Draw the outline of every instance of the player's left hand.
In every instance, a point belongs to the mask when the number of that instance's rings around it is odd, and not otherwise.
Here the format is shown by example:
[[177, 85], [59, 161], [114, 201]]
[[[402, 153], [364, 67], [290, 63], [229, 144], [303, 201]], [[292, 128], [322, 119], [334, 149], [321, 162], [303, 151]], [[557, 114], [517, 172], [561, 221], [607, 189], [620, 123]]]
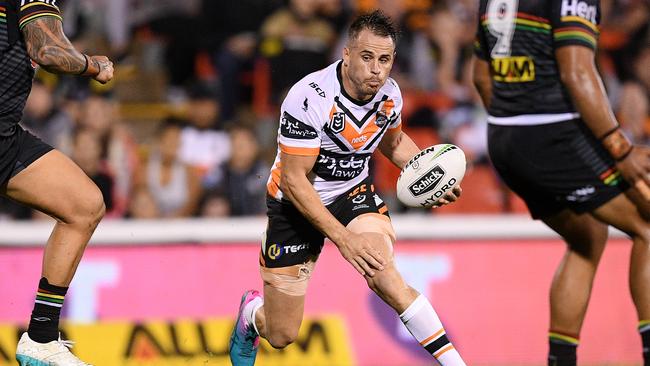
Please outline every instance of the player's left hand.
[[462, 188], [459, 186], [452, 188], [452, 191], [448, 192], [433, 205], [431, 207], [436, 208], [449, 204], [458, 200], [462, 193]]
[[113, 63], [105, 56], [90, 56], [90, 62], [92, 62], [98, 70], [98, 74], [92, 77], [96, 80], [102, 84], [106, 84], [108, 82], [113, 78], [114, 68]]

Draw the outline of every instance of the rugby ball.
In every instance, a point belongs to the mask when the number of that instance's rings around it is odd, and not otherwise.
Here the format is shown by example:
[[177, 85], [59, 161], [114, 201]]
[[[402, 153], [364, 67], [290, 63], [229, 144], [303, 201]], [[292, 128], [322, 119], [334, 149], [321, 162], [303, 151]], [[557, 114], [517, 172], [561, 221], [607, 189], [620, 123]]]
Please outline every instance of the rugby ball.
[[397, 198], [407, 206], [428, 208], [434, 205], [437, 201], [461, 182], [464, 176], [466, 168], [466, 160], [464, 152], [457, 146], [452, 144], [438, 144], [429, 147], [416, 154], [403, 168], [397, 181]]

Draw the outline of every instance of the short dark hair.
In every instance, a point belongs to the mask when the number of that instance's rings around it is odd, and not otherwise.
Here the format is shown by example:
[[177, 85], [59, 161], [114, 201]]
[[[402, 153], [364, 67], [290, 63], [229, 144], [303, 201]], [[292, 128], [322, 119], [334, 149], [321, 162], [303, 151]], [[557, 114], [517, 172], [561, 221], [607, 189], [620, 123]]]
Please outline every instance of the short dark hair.
[[397, 43], [398, 31], [391, 18], [385, 14], [380, 10], [376, 10], [369, 13], [365, 13], [358, 16], [349, 27], [348, 34], [349, 40], [356, 39], [361, 31], [365, 29], [370, 31], [374, 34], [383, 37], [391, 37], [395, 45]]

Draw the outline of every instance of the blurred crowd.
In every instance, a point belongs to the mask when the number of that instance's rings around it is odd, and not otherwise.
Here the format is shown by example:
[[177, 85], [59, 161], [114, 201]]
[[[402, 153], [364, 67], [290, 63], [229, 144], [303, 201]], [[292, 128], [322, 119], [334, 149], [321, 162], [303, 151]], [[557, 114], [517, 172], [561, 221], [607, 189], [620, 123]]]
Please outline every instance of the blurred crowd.
[[[59, 0], [65, 31], [78, 48], [92, 54], [107, 54], [116, 63], [116, 79], [105, 87], [76, 77], [58, 77], [39, 70], [25, 110], [23, 126], [72, 158], [99, 186], [104, 195], [109, 218], [214, 217], [257, 215], [265, 213], [266, 182], [274, 153], [279, 106], [288, 88], [303, 76], [339, 59], [346, 40], [346, 26], [357, 13], [380, 8], [398, 22], [401, 32], [392, 77], [398, 81], [404, 95], [403, 125], [421, 147], [448, 141], [464, 148], [470, 167], [463, 183], [466, 197], [446, 212], [513, 212], [523, 209], [492, 173], [486, 154], [485, 113], [471, 83], [471, 57], [476, 24], [477, 0], [249, 0], [227, 1], [205, 0]], [[615, 112], [628, 134], [638, 143], [650, 142], [650, 0], [602, 0], [603, 19], [597, 60]], [[404, 209], [394, 199], [394, 184], [398, 171], [380, 156], [370, 166], [377, 186], [394, 212]], [[37, 217], [32, 211], [3, 199], [0, 203], [0, 217], [22, 219]]]

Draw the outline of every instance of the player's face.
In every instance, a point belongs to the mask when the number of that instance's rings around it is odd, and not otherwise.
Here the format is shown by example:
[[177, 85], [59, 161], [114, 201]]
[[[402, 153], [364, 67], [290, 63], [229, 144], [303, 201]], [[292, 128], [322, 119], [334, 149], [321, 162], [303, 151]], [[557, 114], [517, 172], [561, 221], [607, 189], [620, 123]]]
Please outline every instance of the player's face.
[[390, 73], [393, 64], [395, 51], [395, 45], [391, 37], [383, 37], [375, 34], [368, 30], [362, 30], [359, 34], [356, 40], [350, 40], [350, 42], [343, 52], [344, 67], [343, 77], [348, 79], [349, 83], [353, 90], [345, 90], [351, 93], [353, 97], [361, 100], [365, 100], [376, 94], [384, 84]]

